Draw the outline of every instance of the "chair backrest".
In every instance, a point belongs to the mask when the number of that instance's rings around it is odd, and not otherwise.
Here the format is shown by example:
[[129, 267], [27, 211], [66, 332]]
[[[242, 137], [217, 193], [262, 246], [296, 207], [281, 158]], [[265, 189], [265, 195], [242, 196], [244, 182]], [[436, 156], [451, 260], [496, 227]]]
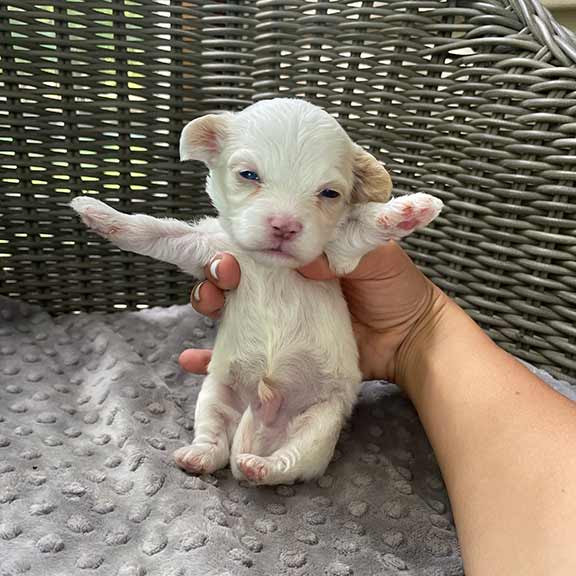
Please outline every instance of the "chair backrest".
[[470, 312], [499, 343], [521, 357], [556, 373], [576, 377], [576, 178], [574, 148], [576, 144], [576, 41], [535, 0], [444, 1], [438, 0], [341, 1], [289, 0], [243, 0], [211, 2], [200, 0], [44, 0], [40, 3], [6, 0], [0, 6], [0, 293], [39, 303], [54, 312], [171, 304], [186, 301], [190, 280], [159, 263], [116, 251], [85, 232], [66, 205], [77, 194], [95, 194], [126, 210], [188, 218], [211, 211], [202, 189], [204, 172], [198, 165], [182, 167], [177, 158], [177, 138], [185, 121], [214, 109], [238, 109], [255, 100], [280, 95], [308, 98], [335, 114], [356, 141], [374, 151], [390, 168], [398, 194], [424, 190], [442, 197], [448, 207], [435, 226], [405, 242], [423, 270]]

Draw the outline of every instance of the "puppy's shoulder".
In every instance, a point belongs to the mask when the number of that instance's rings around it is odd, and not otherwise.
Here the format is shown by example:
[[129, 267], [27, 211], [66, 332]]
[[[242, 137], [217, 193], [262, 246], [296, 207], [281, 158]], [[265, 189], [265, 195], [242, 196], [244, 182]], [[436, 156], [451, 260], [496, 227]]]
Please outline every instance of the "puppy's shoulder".
[[204, 217], [191, 223], [195, 230], [207, 234], [219, 234], [224, 232], [220, 222], [217, 217]]
[[205, 217], [193, 223], [194, 229], [198, 232], [206, 235], [210, 240], [210, 244], [217, 250], [234, 252], [234, 243], [227, 232], [225, 231], [217, 217]]

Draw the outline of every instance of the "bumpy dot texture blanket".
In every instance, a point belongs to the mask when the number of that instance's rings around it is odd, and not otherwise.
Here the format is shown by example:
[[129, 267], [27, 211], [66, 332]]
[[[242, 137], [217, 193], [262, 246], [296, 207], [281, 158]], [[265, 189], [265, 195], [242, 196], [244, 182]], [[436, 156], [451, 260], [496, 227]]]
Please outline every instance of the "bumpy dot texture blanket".
[[[226, 469], [208, 477], [193, 477], [175, 467], [170, 453], [192, 439], [194, 402], [202, 379], [180, 372], [176, 355], [187, 346], [209, 347], [214, 338], [215, 326], [185, 306], [110, 315], [82, 314], [52, 318], [42, 310], [6, 299], [0, 300], [0, 574], [39, 576], [293, 576], [462, 575], [461, 561], [447, 497], [435, 459], [412, 406], [396, 387], [382, 383], [367, 384], [348, 428], [343, 431], [335, 457], [325, 476], [313, 483], [262, 489], [238, 483]], [[573, 397], [573, 391], [543, 373], [542, 378]]]

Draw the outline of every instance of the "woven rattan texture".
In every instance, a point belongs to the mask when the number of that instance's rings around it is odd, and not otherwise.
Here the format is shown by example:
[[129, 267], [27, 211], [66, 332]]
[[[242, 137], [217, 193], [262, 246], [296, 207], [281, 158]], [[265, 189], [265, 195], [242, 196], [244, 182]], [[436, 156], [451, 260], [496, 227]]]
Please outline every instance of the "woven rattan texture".
[[177, 160], [177, 137], [185, 120], [214, 109], [237, 109], [255, 100], [280, 94], [308, 98], [337, 115], [352, 137], [378, 155], [392, 171], [398, 193], [425, 191], [441, 196], [448, 208], [436, 224], [405, 243], [429, 276], [458, 299], [499, 343], [526, 359], [557, 374], [576, 376], [576, 155], [576, 45], [573, 38], [534, 2], [516, 0], [450, 1], [431, 0], [349, 1], [270, 0], [222, 2], [166, 0], [0, 1], [0, 292], [43, 305], [55, 312], [178, 303], [186, 300], [190, 281], [162, 264], [119, 252], [85, 232], [65, 204], [76, 194], [95, 194], [124, 209], [187, 218], [209, 211], [199, 165], [182, 167]]

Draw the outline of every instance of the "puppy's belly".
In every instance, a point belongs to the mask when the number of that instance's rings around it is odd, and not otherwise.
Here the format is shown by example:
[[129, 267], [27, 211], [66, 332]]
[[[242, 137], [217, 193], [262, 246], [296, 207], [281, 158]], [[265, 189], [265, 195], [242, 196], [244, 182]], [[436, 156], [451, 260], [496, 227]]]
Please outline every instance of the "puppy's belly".
[[253, 411], [265, 425], [271, 425], [277, 418], [279, 411], [289, 419], [303, 412], [316, 403], [327, 400], [334, 394], [338, 394], [342, 383], [336, 381], [329, 375], [324, 373], [313, 355], [302, 352], [301, 354], [280, 356], [273, 358], [271, 364], [263, 354], [248, 358], [244, 356], [231, 361], [228, 374], [230, 386], [236, 391], [244, 406], [251, 406]]
[[[348, 310], [337, 282], [316, 282], [307, 280], [292, 270], [261, 268], [252, 261], [239, 258], [243, 277], [238, 289], [228, 295], [223, 318], [219, 330], [209, 371], [235, 390], [245, 408], [250, 406], [255, 417], [264, 427], [282, 428], [295, 417], [317, 403], [336, 397], [342, 398], [345, 411], [349, 413], [356, 399], [361, 380], [358, 364], [358, 354]], [[263, 390], [262, 384], [263, 378], [268, 382], [270, 390]], [[273, 407], [263, 396], [272, 395]]]
[[293, 314], [277, 313], [274, 322], [269, 321], [266, 310], [247, 312], [246, 306], [237, 306], [238, 302], [229, 302], [224, 325], [220, 328], [209, 371], [232, 386], [245, 406], [257, 407], [268, 393], [282, 398], [281, 411], [290, 417], [301, 413], [313, 405], [339, 395], [346, 405], [354, 403], [361, 379], [359, 370], [356, 343], [349, 322], [348, 311], [325, 310], [326, 314], [346, 314], [341, 322], [333, 317], [329, 323], [315, 315], [312, 311], [292, 310]]

